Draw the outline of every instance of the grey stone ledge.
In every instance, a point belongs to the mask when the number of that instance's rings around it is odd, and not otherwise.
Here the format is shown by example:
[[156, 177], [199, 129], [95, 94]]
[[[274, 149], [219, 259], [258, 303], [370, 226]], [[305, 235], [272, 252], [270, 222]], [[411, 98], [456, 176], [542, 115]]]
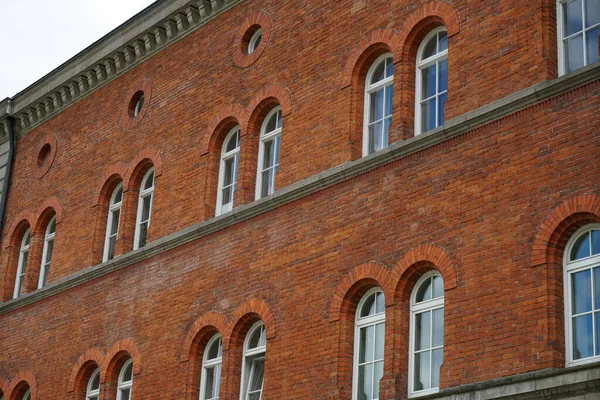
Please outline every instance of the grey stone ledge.
[[600, 62], [554, 80], [538, 84], [448, 121], [444, 125], [433, 130], [409, 139], [391, 144], [388, 148], [357, 160], [344, 163], [276, 191], [274, 194], [248, 204], [242, 205], [223, 215], [204, 221], [163, 237], [148, 244], [143, 248], [121, 255], [110, 261], [87, 268], [53, 282], [43, 288], [0, 304], [0, 315], [33, 303], [112, 272], [221, 230], [242, 221], [250, 219], [284, 205], [402, 158], [406, 156], [448, 140], [525, 108], [600, 79]]
[[561, 399], [575, 399], [600, 398], [600, 361], [589, 364], [561, 369], [554, 368], [541, 370], [485, 381], [468, 384], [442, 390], [438, 393], [417, 398], [421, 400], [485, 400], [492, 399], [515, 400], [532, 400]]

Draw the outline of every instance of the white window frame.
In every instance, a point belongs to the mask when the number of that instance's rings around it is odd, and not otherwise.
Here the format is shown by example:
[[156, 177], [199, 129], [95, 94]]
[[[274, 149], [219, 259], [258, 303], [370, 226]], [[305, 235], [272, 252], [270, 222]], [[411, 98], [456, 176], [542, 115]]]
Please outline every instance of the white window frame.
[[[131, 380], [124, 381], [124, 374], [126, 370], [129, 366], [133, 364], [131, 357], [125, 362], [121, 368], [118, 379], [117, 390], [117, 400], [131, 400], [132, 396], [133, 372], [133, 365], [132, 368], [132, 373]], [[129, 389], [129, 394], [128, 398], [124, 398], [122, 394], [122, 390]]]
[[[409, 341], [409, 398], [417, 397], [439, 392], [439, 387], [434, 387], [427, 389], [415, 391], [414, 387], [415, 367], [415, 346], [416, 324], [416, 315], [426, 312], [432, 312], [438, 309], [444, 309], [445, 291], [442, 297], [426, 300], [420, 303], [416, 304], [416, 298], [418, 290], [425, 281], [435, 276], [442, 278], [438, 271], [431, 271], [424, 274], [415, 285], [412, 292], [410, 300], [410, 318]], [[444, 344], [441, 346], [431, 346], [427, 349], [431, 352], [436, 349], [444, 349]], [[433, 325], [430, 325], [430, 336], [433, 336]], [[430, 372], [432, 367], [430, 362]]]
[[[140, 242], [142, 231], [142, 225], [147, 223], [146, 234], [147, 235], [150, 225], [152, 213], [153, 201], [155, 185], [155, 180], [154, 167], [151, 167], [145, 174], [141, 182], [139, 190], [137, 214], [134, 237], [134, 243], [133, 250], [143, 247]], [[142, 221], [144, 204], [144, 200], [148, 197], [150, 198], [148, 214], [148, 218], [147, 221]], [[152, 186], [146, 189], [143, 189], [150, 178], [152, 179]], [[147, 240], [146, 236], [145, 240]]]
[[[359, 302], [355, 313], [354, 332], [353, 372], [352, 387], [352, 400], [358, 399], [359, 366], [360, 344], [360, 330], [369, 326], [375, 326], [382, 323], [384, 324], [384, 355], [385, 353], [385, 324], [386, 318], [384, 302], [384, 312], [377, 313], [364, 317], [360, 318], [360, 312], [366, 300], [375, 293], [380, 293], [383, 295], [382, 289], [378, 287], [374, 287], [365, 293]], [[370, 363], [374, 365], [377, 362], [385, 360], [383, 359], [374, 360]], [[375, 335], [373, 345], [375, 348], [377, 339]], [[375, 350], [372, 351], [375, 358]], [[372, 385], [376, 384], [372, 381]]]
[[[233, 206], [233, 201], [235, 194], [237, 181], [240, 147], [240, 134], [241, 136], [240, 126], [238, 125], [230, 130], [223, 142], [221, 153], [218, 183], [217, 200], [215, 214], [217, 216], [232, 210]], [[231, 160], [233, 158], [234, 180], [229, 187], [232, 187], [232, 201], [229, 203], [223, 204], [223, 195], [225, 176], [225, 166], [227, 161]], [[238, 142], [236, 148], [227, 152], [227, 146], [231, 140], [236, 140], [237, 137]]]
[[26, 392], [24, 394], [22, 398], [22, 400], [30, 400], [31, 396], [31, 390], [29, 387]]
[[[593, 230], [600, 230], [600, 224], [589, 224], [579, 229], [572, 235], [567, 244], [563, 256], [563, 278], [564, 300], [565, 336], [566, 362], [566, 366], [575, 366], [600, 361], [600, 355], [595, 355], [590, 357], [574, 360], [573, 355], [572, 325], [571, 321], [573, 316], [572, 309], [573, 294], [572, 293], [570, 276], [574, 273], [589, 270], [593, 271], [594, 268], [600, 266], [600, 254], [593, 255], [574, 261], [569, 261], [571, 252], [579, 237]], [[600, 332], [596, 332], [596, 329], [593, 317], [596, 313], [592, 304], [592, 337], [593, 346], [596, 354], [596, 342], [595, 337], [600, 335]], [[592, 290], [591, 294], [593, 302], [594, 296], [594, 289], [592, 284]]]
[[[117, 202], [115, 200], [117, 194], [119, 190], [123, 190], [123, 184], [121, 181], [115, 188], [111, 196], [109, 205], [105, 238], [103, 256], [102, 262], [106, 262], [114, 257], [109, 257], [110, 245], [112, 227], [116, 223], [117, 228], [115, 236], [115, 249], [117, 241], [118, 243], [119, 225], [121, 216], [121, 212], [122, 200], [124, 196], [124, 190], [121, 196], [121, 200]], [[119, 218], [114, 222], [114, 213], [118, 210], [119, 212]]]
[[96, 368], [89, 378], [88, 383], [86, 389], [86, 400], [99, 400], [100, 388], [100, 384], [97, 389], [92, 389], [92, 384], [95, 379], [100, 373], [100, 369]]
[[13, 298], [16, 298], [20, 296], [23, 283], [25, 279], [26, 270], [26, 266], [28, 259], [31, 242], [31, 228], [28, 228], [22, 238], [20, 247], [16, 274], [15, 285], [13, 294]]
[[[414, 131], [416, 136], [423, 133], [428, 132], [421, 129], [422, 121], [421, 105], [423, 88], [422, 85], [422, 73], [423, 69], [443, 60], [448, 58], [448, 49], [442, 51], [424, 60], [422, 58], [425, 47], [428, 42], [441, 31], [448, 32], [444, 26], [441, 26], [428, 33], [422, 41], [417, 52], [415, 91], [415, 124]], [[439, 69], [436, 72], [436, 92], [435, 96], [438, 97], [444, 92], [437, 92], [439, 84], [438, 80], [439, 76]], [[436, 124], [437, 124], [437, 116], [438, 111], [436, 102]], [[437, 125], [430, 130], [432, 130], [442, 125]], [[445, 93], [448, 94], [448, 88], [447, 86]]]
[[248, 48], [247, 53], [248, 55], [254, 53], [258, 47], [258, 46], [262, 40], [263, 33], [262, 28], [260, 28], [255, 32], [254, 32], [248, 43]]
[[[256, 321], [249, 330], [244, 341], [241, 377], [241, 381], [240, 400], [249, 400], [249, 384], [252, 380], [255, 370], [255, 361], [265, 360], [266, 354], [266, 328], [262, 321]], [[259, 328], [263, 330], [257, 347], [250, 349], [248, 348], [250, 339]], [[259, 400], [262, 400], [263, 396], [262, 391], [264, 387], [264, 374], [267, 369], [263, 369], [263, 380], [261, 386]]]
[[[206, 345], [203, 357], [199, 400], [219, 400], [219, 391], [217, 391], [217, 397], [206, 397], [206, 389], [208, 373], [208, 370], [213, 369], [215, 370], [215, 376], [218, 383], [217, 386], [220, 387], [222, 364], [222, 336], [217, 332], [209, 341]], [[209, 349], [218, 342], [219, 349], [218, 352], [219, 356], [212, 359], [208, 359]]]
[[[558, 73], [560, 77], [568, 72], [568, 58], [565, 49], [565, 14], [563, 8], [563, 4], [567, 4], [568, 0], [557, 0], [556, 5], [556, 11], [557, 21], [556, 26], [557, 30], [558, 52]], [[600, 23], [587, 27], [585, 26], [586, 20], [585, 0], [582, 0], [582, 30], [575, 34], [571, 35], [572, 36], [576, 35], [582, 32], [583, 40], [583, 66], [588, 66], [586, 40], [587, 32], [600, 26]]]
[[[262, 173], [270, 168], [276, 170], [273, 174], [272, 187], [268, 187], [266, 197], [274, 193], [275, 191], [275, 185], [277, 172], [279, 165], [282, 126], [277, 127], [272, 131], [266, 133], [267, 123], [273, 115], [283, 112], [281, 106], [276, 106], [270, 111], [264, 119], [261, 127], [258, 159], [257, 166], [257, 173], [255, 197], [256, 200], [262, 199], [262, 188], [263, 184]], [[273, 150], [277, 155], [276, 159], [278, 160], [276, 164], [270, 166], [263, 170], [265, 147], [265, 143], [270, 141], [274, 141]]]
[[[50, 267], [53, 250], [54, 241], [56, 229], [56, 214], [49, 222], [46, 228], [44, 242], [41, 265], [40, 268], [40, 274], [38, 282], [38, 290], [44, 286], [45, 286], [48, 273]], [[50, 250], [50, 245], [52, 242], [52, 250]], [[49, 228], [53, 228], [52, 232]]]
[[[371, 154], [369, 151], [370, 144], [369, 126], [372, 122], [370, 118], [371, 94], [385, 88], [385, 87], [392, 86], [392, 94], [393, 92], [393, 75], [383, 79], [373, 84], [369, 84], [379, 64], [387, 62], [385, 60], [392, 57], [392, 53], [387, 52], [378, 57], [372, 64], [366, 76], [365, 82], [364, 103], [363, 130], [363, 144], [362, 151], [363, 157]], [[380, 151], [389, 145], [389, 131], [386, 142], [382, 144], [382, 149], [375, 149], [374, 152]], [[384, 112], [385, 113], [386, 102], [384, 92], [384, 100], [383, 104]], [[383, 122], [388, 117], [384, 115], [384, 117], [381, 121]], [[389, 117], [393, 118], [393, 112]]]

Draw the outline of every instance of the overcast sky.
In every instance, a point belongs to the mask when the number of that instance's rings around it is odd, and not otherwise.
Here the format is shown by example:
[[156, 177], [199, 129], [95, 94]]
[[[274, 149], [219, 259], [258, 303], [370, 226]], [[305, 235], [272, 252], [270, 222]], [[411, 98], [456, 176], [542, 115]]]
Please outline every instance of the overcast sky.
[[155, 1], [153, 0], [0, 0], [0, 39], [2, 43], [0, 58], [0, 101], [6, 97], [12, 97], [18, 92], [29, 86], [122, 23]]

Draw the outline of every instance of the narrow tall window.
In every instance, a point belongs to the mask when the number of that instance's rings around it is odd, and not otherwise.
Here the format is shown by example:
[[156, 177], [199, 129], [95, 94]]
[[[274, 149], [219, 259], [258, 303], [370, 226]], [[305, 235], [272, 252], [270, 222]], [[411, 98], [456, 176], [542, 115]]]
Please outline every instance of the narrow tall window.
[[437, 272], [432, 272], [424, 275], [417, 283], [411, 297], [410, 349], [409, 372], [409, 394], [416, 396], [428, 394], [437, 392], [439, 387], [440, 369], [443, 359], [444, 329], [444, 297], [443, 280]]
[[264, 368], [266, 348], [266, 332], [263, 322], [259, 321], [252, 326], [245, 339], [243, 355], [242, 376], [242, 383], [240, 400], [262, 400], [262, 392], [264, 376]]
[[200, 400], [218, 400], [219, 398], [220, 381], [222, 358], [222, 339], [220, 334], [215, 334], [207, 344], [204, 353], [202, 366], [200, 392]]
[[131, 400], [131, 395], [133, 378], [132, 367], [133, 369], [133, 364], [131, 359], [126, 361], [121, 369], [118, 379], [117, 392], [117, 400]]
[[598, 51], [600, 31], [600, 0], [557, 0], [557, 16], [558, 18], [557, 29], [559, 44], [559, 74], [564, 74], [575, 70], [599, 60], [599, 55]]
[[100, 384], [100, 370], [98, 367], [92, 374], [88, 380], [88, 384], [86, 390], [86, 400], [99, 400]]
[[448, 46], [447, 33], [445, 28], [437, 28], [425, 37], [417, 53], [416, 101], [415, 120], [415, 135], [422, 133], [435, 128], [443, 124], [444, 120], [444, 109], [447, 96], [448, 66]]
[[563, 257], [564, 263], [565, 321], [567, 365], [583, 364], [600, 360], [600, 225], [589, 225], [576, 232], [568, 243]]
[[150, 224], [154, 189], [154, 168], [150, 168], [143, 177], [140, 187], [138, 205], [135, 234], [134, 237], [134, 250], [146, 246], [148, 229]]
[[216, 212], [216, 216], [232, 210], [237, 181], [238, 166], [240, 147], [240, 128], [237, 126], [229, 132], [224, 141], [222, 147], [219, 174]]
[[20, 296], [22, 287], [26, 272], [26, 268], [30, 245], [30, 228], [25, 233], [21, 241], [17, 267], [16, 277], [13, 298], [16, 298]]
[[392, 119], [393, 89], [393, 79], [394, 67], [391, 53], [386, 53], [376, 59], [367, 74], [365, 85], [365, 107], [363, 141], [363, 156], [369, 155], [388, 146], [388, 134]]
[[46, 285], [47, 278], [49, 271], [53, 250], [54, 239], [55, 235], [56, 215], [50, 221], [46, 229], [43, 250], [42, 257], [42, 261], [40, 271], [40, 275], [38, 283], [38, 288], [41, 288]]
[[379, 384], [383, 375], [384, 359], [385, 313], [385, 304], [383, 292], [378, 288], [373, 288], [365, 294], [358, 305], [355, 322], [355, 334], [353, 380], [353, 400], [375, 400], [379, 398]]
[[275, 192], [275, 180], [279, 165], [281, 132], [282, 126], [282, 114], [281, 107], [278, 106], [269, 112], [264, 121], [261, 128], [259, 153], [258, 160], [258, 169], [256, 191], [256, 199], [263, 198]]
[[122, 200], [123, 192], [123, 186], [121, 182], [114, 190], [110, 200], [108, 213], [107, 224], [103, 257], [103, 262], [114, 258], [115, 248], [118, 237], [119, 224]]

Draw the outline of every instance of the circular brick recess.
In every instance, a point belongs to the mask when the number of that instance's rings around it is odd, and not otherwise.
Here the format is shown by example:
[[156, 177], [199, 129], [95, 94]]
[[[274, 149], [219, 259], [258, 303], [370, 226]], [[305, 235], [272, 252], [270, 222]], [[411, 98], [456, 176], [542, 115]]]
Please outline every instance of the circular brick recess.
[[142, 79], [135, 84], [130, 90], [126, 98], [127, 103], [124, 105], [121, 116], [122, 124], [125, 129], [132, 129], [140, 124], [147, 112], [150, 102], [152, 94], [152, 89], [151, 82], [146, 79]]
[[[264, 11], [258, 11], [248, 17], [239, 28], [233, 41], [232, 47], [233, 59], [236, 65], [243, 68], [249, 67], [260, 57], [267, 46], [269, 42], [272, 29], [272, 25], [270, 17]], [[262, 37], [259, 44], [254, 48], [252, 52], [248, 51], [250, 42], [255, 33], [260, 30], [262, 31]]]
[[48, 133], [40, 138], [35, 148], [32, 161], [32, 168], [34, 177], [39, 179], [46, 175], [52, 165], [55, 158], [57, 147], [57, 140], [56, 135], [52, 133]]

